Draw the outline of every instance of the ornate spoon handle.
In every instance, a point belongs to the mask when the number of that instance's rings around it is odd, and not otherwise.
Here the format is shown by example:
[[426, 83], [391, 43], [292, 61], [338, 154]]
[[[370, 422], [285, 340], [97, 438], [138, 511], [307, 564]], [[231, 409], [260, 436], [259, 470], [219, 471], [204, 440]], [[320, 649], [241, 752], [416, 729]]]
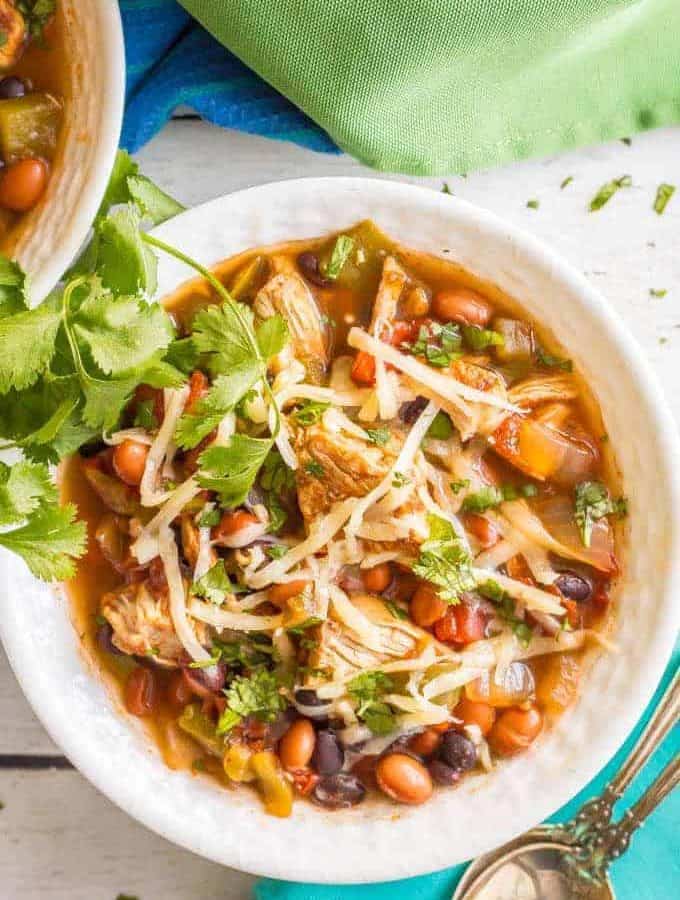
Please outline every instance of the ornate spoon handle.
[[619, 858], [628, 848], [632, 835], [651, 813], [680, 782], [680, 754], [673, 759], [636, 803], [627, 810], [618, 822], [612, 823], [601, 829], [594, 839], [581, 848], [581, 852], [569, 860], [570, 869], [579, 877], [576, 886], [604, 883], [610, 863]]
[[652, 717], [622, 766], [609, 784], [599, 796], [585, 803], [570, 822], [564, 826], [565, 831], [581, 842], [588, 842], [599, 832], [606, 828], [611, 820], [614, 805], [646, 763], [653, 752], [669, 732], [680, 717], [680, 669], [674, 676], [670, 684], [660, 701]]

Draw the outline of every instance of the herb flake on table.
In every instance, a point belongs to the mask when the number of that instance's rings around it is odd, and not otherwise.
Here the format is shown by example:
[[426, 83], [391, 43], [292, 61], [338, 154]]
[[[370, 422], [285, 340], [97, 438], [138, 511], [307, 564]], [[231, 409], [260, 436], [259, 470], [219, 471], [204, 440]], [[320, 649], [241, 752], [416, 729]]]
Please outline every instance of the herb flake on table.
[[526, 207], [533, 210], [538, 210], [540, 205], [540, 201], [536, 199], [531, 199], [526, 202]]
[[591, 212], [600, 210], [621, 188], [627, 188], [632, 186], [632, 179], [630, 175], [623, 175], [604, 184], [590, 202], [589, 209]]
[[561, 183], [560, 185], [560, 189], [563, 190], [571, 183], [572, 183], [574, 179], [573, 176], [569, 175], [570, 176], [565, 177]]
[[659, 298], [663, 298], [667, 295], [668, 291], [667, 289], [658, 289], [650, 288], [649, 293], [651, 297]]
[[663, 214], [676, 189], [675, 185], [672, 185], [667, 183], [663, 183], [658, 186], [653, 206], [654, 211], [659, 215]]

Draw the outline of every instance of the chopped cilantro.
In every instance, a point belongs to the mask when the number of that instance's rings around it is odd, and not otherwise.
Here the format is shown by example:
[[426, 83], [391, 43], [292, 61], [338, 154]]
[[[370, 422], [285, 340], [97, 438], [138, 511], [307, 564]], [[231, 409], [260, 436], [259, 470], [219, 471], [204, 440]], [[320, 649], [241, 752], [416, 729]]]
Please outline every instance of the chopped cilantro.
[[324, 467], [318, 461], [314, 460], [310, 460], [305, 463], [304, 470], [307, 474], [311, 475], [317, 478], [322, 478], [325, 473]]
[[323, 402], [306, 400], [293, 412], [292, 417], [295, 422], [303, 427], [307, 427], [317, 423], [321, 418], [323, 414], [332, 405], [328, 402]]
[[657, 298], [662, 298], [666, 296], [668, 292], [667, 289], [658, 289], [650, 288], [649, 291], [650, 296]]
[[439, 411], [436, 415], [426, 433], [426, 437], [438, 440], [447, 440], [453, 435], [453, 426], [450, 418], [446, 413]]
[[259, 484], [265, 493], [263, 499], [269, 515], [268, 532], [273, 533], [278, 533], [287, 520], [287, 513], [281, 501], [281, 494], [295, 490], [295, 473], [287, 467], [278, 450], [272, 449], [266, 457], [259, 474]]
[[355, 246], [355, 240], [347, 235], [339, 235], [336, 240], [332, 250], [330, 258], [324, 267], [322, 273], [328, 280], [336, 280], [340, 274], [344, 266], [348, 260]]
[[450, 482], [450, 487], [453, 493], [457, 495], [462, 490], [470, 486], [470, 479], [463, 479], [459, 480]]
[[623, 518], [627, 513], [627, 503], [626, 498], [612, 499], [606, 486], [600, 482], [594, 481], [586, 481], [577, 485], [575, 491], [575, 518], [584, 546], [589, 547], [591, 542], [593, 524], [598, 520], [612, 514]]
[[424, 357], [429, 364], [436, 367], [443, 368], [447, 366], [461, 355], [462, 338], [460, 328], [456, 323], [449, 323], [443, 326], [436, 322], [432, 322], [427, 325], [420, 326], [416, 340], [412, 343], [401, 346], [414, 355]]
[[663, 214], [668, 203], [671, 199], [676, 189], [674, 185], [663, 183], [658, 186], [655, 199], [653, 206], [654, 211], [659, 215]]
[[419, 577], [431, 582], [440, 588], [439, 594], [447, 603], [456, 604], [459, 600], [462, 593], [475, 587], [475, 580], [472, 573], [472, 561], [468, 553], [462, 545], [452, 526], [448, 521], [430, 513], [428, 515], [429, 535], [428, 540], [421, 545], [419, 558], [413, 566], [413, 572]]
[[630, 187], [633, 181], [629, 175], [625, 175], [604, 184], [590, 202], [589, 207], [590, 212], [599, 210], [604, 206], [619, 189]]
[[228, 705], [220, 717], [217, 727], [217, 735], [226, 734], [246, 716], [252, 716], [264, 722], [272, 722], [287, 707], [287, 702], [281, 691], [281, 683], [275, 673], [262, 668], [248, 676], [235, 676], [224, 691]]
[[265, 553], [272, 559], [279, 559], [283, 557], [287, 553], [289, 548], [285, 545], [279, 544], [273, 544], [265, 547]]
[[402, 620], [408, 619], [408, 615], [406, 611], [391, 600], [385, 598], [383, 601], [388, 610], [394, 618]]
[[527, 201], [526, 206], [531, 209], [536, 210], [540, 207], [540, 202], [536, 199], [531, 199]]
[[199, 527], [214, 527], [220, 523], [222, 516], [221, 512], [217, 507], [212, 509], [208, 509], [201, 513], [198, 522]]
[[319, 625], [324, 621], [318, 617], [309, 617], [308, 619], [294, 626], [292, 626], [286, 629], [287, 633], [297, 636], [301, 636], [309, 629]]
[[566, 176], [560, 185], [560, 189], [562, 190], [566, 188], [573, 180], [573, 176]]
[[367, 428], [366, 432], [369, 442], [378, 446], [384, 446], [390, 441], [390, 430], [384, 426], [376, 428]]
[[631, 146], [632, 144], [632, 139], [629, 137], [624, 137], [620, 139], [623, 144], [627, 146]]
[[502, 491], [497, 487], [490, 485], [483, 485], [478, 491], [468, 494], [463, 501], [461, 508], [463, 512], [467, 512], [482, 513], [491, 508], [498, 506], [504, 499]]
[[554, 368], [569, 372], [573, 371], [573, 362], [569, 359], [563, 358], [549, 354], [538, 345], [535, 351], [538, 364], [546, 368]]
[[516, 615], [515, 602], [511, 596], [501, 588], [496, 581], [490, 580], [478, 585], [477, 589], [480, 594], [493, 602], [497, 609], [500, 618], [509, 625], [511, 629], [522, 645], [528, 646], [533, 636], [532, 628], [522, 619]]
[[394, 687], [392, 679], [384, 673], [377, 671], [367, 671], [358, 675], [347, 684], [347, 691], [350, 697], [357, 703], [356, 714], [359, 719], [363, 720], [372, 732], [379, 735], [388, 734], [396, 728], [396, 721], [393, 713], [388, 704], [381, 700], [382, 696]]
[[398, 471], [393, 472], [392, 485], [395, 488], [400, 488], [404, 486], [409, 483], [410, 479], [403, 473]]
[[441, 190], [441, 192], [448, 195], [452, 195], [453, 193], [448, 183], [444, 181]]
[[209, 570], [206, 574], [192, 584], [191, 589], [191, 594], [216, 604], [221, 604], [225, 599], [228, 594], [233, 593], [233, 586], [225, 569], [224, 560], [220, 559]]
[[485, 329], [476, 326], [462, 325], [462, 332], [465, 343], [474, 351], [478, 351], [486, 349], [491, 346], [504, 346], [504, 338], [502, 334], [493, 330]]

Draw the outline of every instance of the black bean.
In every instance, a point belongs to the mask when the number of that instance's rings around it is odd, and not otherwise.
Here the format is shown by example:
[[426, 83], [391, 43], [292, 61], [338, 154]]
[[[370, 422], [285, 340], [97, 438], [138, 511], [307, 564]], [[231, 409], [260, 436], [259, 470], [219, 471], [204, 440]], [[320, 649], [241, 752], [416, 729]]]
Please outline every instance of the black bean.
[[590, 598], [593, 589], [592, 585], [586, 578], [571, 571], [566, 571], [559, 575], [555, 582], [555, 584], [565, 598], [573, 600], [577, 602], [585, 602]]
[[310, 689], [298, 689], [295, 693], [295, 700], [303, 706], [324, 706], [328, 704], [328, 701], [320, 699], [314, 690]]
[[444, 733], [440, 747], [439, 754], [440, 759], [459, 773], [474, 768], [477, 760], [477, 754], [475, 746], [470, 739], [455, 730], [450, 730]]
[[362, 783], [356, 776], [346, 773], [339, 773], [320, 779], [313, 791], [313, 799], [320, 805], [328, 809], [340, 809], [352, 807], [362, 802], [366, 795], [366, 789]]
[[266, 738], [268, 743], [275, 743], [286, 733], [294, 721], [299, 717], [294, 707], [289, 707], [281, 713], [280, 712], [274, 722], [270, 723], [267, 728]]
[[223, 663], [219, 663], [208, 668], [196, 668], [188, 667], [184, 669], [185, 676], [191, 685], [196, 694], [200, 697], [210, 693], [216, 693], [222, 690], [225, 686], [227, 673], [227, 666]]
[[321, 274], [319, 267], [319, 258], [314, 254], [308, 251], [300, 254], [297, 259], [298, 267], [304, 276], [306, 278], [314, 284], [320, 287], [328, 287], [333, 283]]
[[15, 76], [9, 76], [0, 80], [0, 99], [16, 99], [24, 96], [27, 90], [24, 82], [19, 78]]
[[433, 759], [428, 764], [428, 769], [434, 781], [439, 784], [446, 786], [450, 786], [458, 782], [461, 776], [460, 770], [456, 769], [439, 759]]
[[413, 424], [418, 418], [427, 405], [428, 399], [422, 396], [418, 396], [412, 401], [406, 402], [402, 404], [399, 410], [399, 417], [405, 424]]
[[311, 761], [313, 769], [320, 775], [334, 775], [341, 771], [344, 761], [344, 752], [340, 745], [337, 736], [333, 730], [318, 730], [315, 748]]
[[124, 655], [122, 651], [113, 643], [113, 630], [111, 624], [107, 622], [98, 626], [96, 633], [96, 640], [100, 648], [106, 652], [116, 655]]

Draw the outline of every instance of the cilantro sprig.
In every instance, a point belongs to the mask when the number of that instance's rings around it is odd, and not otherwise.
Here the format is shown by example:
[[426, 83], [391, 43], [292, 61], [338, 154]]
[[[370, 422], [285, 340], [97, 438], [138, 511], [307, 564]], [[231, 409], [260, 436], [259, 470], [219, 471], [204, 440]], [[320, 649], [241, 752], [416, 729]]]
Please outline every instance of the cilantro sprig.
[[456, 534], [450, 522], [432, 513], [428, 514], [429, 535], [428, 540], [421, 545], [418, 559], [412, 568], [415, 575], [430, 582], [439, 588], [439, 595], [448, 603], [452, 605], [458, 603], [463, 592], [473, 589], [476, 583], [472, 571], [472, 559]]
[[394, 684], [391, 678], [383, 672], [377, 671], [367, 671], [358, 675], [347, 684], [347, 691], [350, 697], [357, 703], [356, 714], [369, 728], [374, 734], [381, 735], [388, 734], [396, 728], [396, 722], [394, 714], [390, 706], [381, 699], [383, 695], [393, 689]]
[[288, 702], [281, 692], [281, 682], [275, 673], [262, 668], [249, 676], [235, 676], [225, 691], [228, 705], [220, 717], [217, 727], [217, 735], [227, 733], [247, 716], [253, 716], [261, 721], [268, 722], [274, 721], [279, 713], [286, 709]]
[[596, 481], [586, 481], [577, 485], [575, 491], [575, 518], [584, 546], [589, 547], [591, 543], [593, 526], [595, 522], [604, 517], [611, 515], [623, 518], [627, 513], [627, 500], [622, 497], [615, 500], [611, 497], [607, 488], [603, 483]]

